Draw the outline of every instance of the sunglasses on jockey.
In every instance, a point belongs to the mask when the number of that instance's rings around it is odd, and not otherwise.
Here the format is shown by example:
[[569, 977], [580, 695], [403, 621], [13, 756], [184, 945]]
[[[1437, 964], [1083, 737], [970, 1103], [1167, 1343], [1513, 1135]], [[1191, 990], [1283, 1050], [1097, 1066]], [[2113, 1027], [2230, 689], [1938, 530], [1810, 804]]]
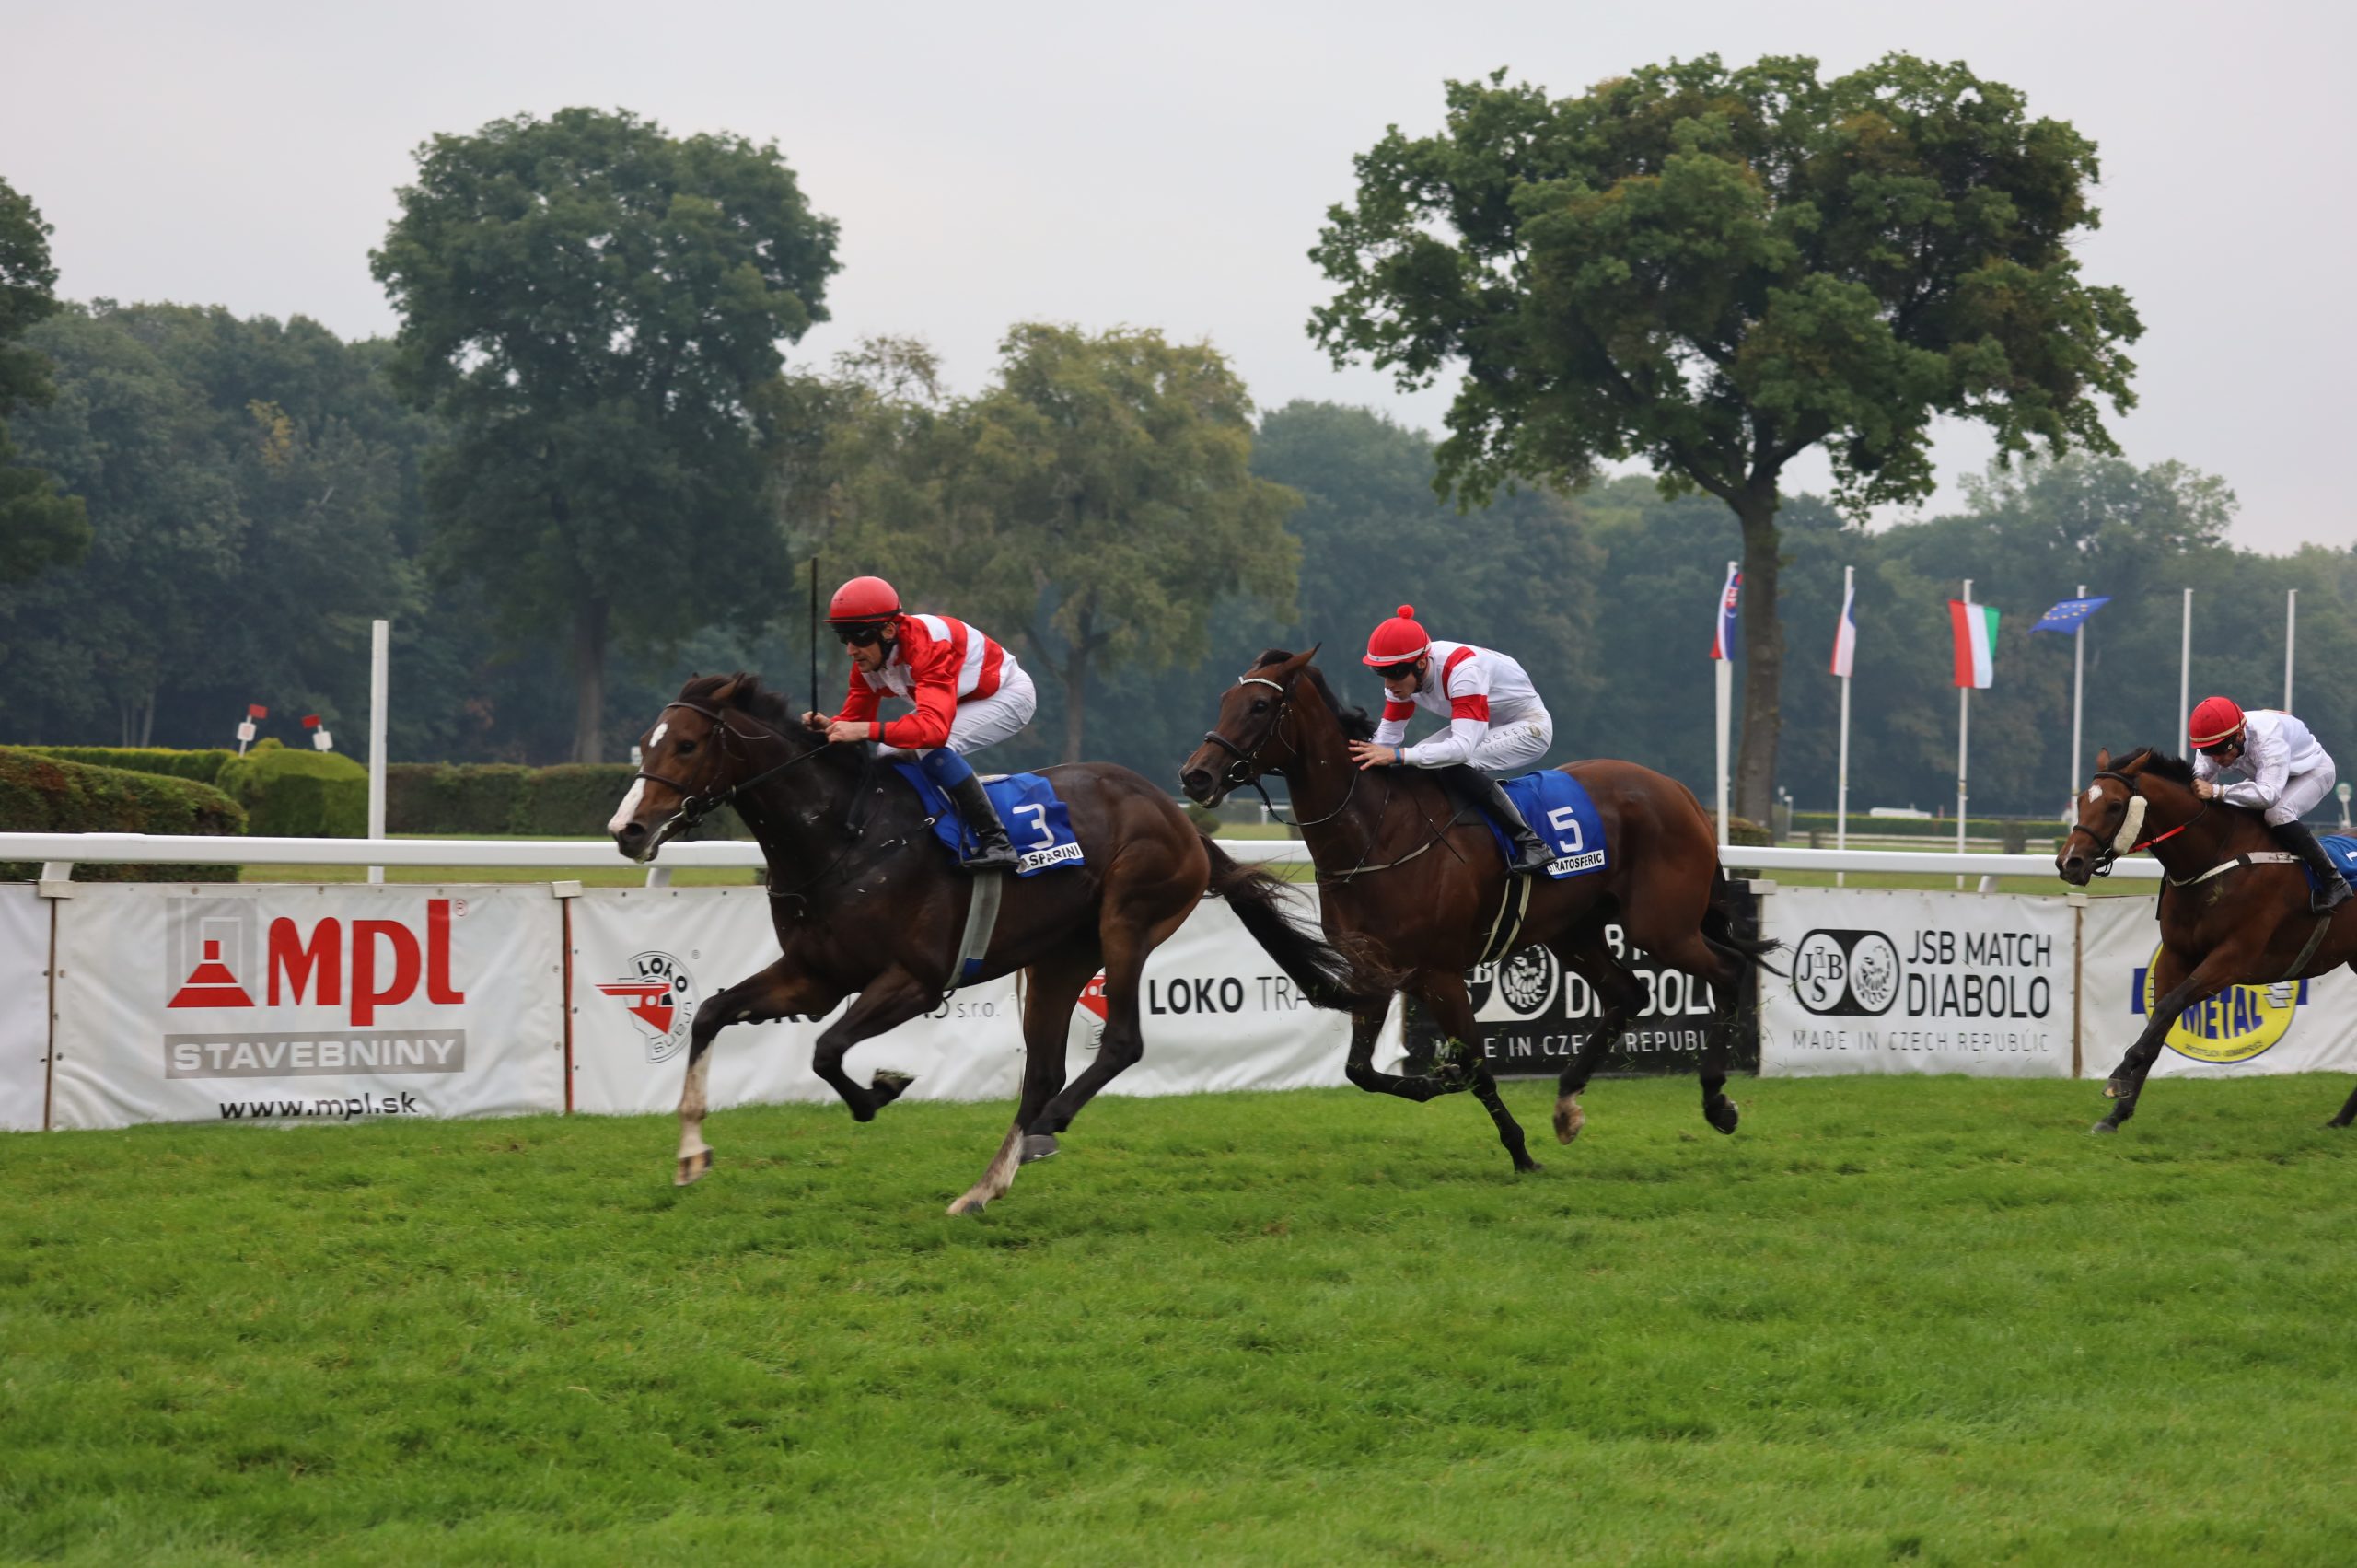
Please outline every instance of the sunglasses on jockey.
[[2198, 748], [2200, 754], [2215, 760], [2223, 760], [2244, 749], [2244, 737], [2238, 734], [2211, 745]]
[[866, 646], [879, 640], [886, 623], [881, 621], [852, 623], [834, 623], [831, 628], [841, 643], [848, 646]]
[[1413, 674], [1417, 666], [1428, 656], [1423, 651], [1410, 657], [1390, 663], [1370, 667], [1380, 679], [1388, 680], [1405, 678]]

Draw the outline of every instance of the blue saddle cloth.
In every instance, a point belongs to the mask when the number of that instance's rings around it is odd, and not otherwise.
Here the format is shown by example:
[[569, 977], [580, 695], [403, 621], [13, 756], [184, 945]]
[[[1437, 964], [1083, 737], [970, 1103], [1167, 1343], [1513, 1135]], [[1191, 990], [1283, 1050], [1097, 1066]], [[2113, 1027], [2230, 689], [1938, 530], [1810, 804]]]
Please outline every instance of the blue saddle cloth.
[[[1067, 808], [1044, 774], [1018, 773], [983, 780], [984, 786], [1021, 859], [1015, 875], [1026, 878], [1054, 867], [1083, 865], [1085, 856], [1071, 826]], [[962, 858], [978, 846], [948, 796], [911, 763], [896, 761], [892, 765], [918, 794], [938, 840], [953, 856]]]
[[[2319, 837], [2319, 843], [2352, 889], [2357, 889], [2357, 837], [2335, 835]], [[2313, 885], [2314, 875], [2311, 871], [2310, 878]]]
[[[1544, 874], [1554, 880], [1604, 871], [1608, 862], [1606, 838], [1600, 817], [1585, 788], [1566, 772], [1550, 770], [1498, 781], [1527, 822], [1557, 853]], [[1504, 830], [1485, 818], [1503, 857], [1511, 860], [1511, 842]]]

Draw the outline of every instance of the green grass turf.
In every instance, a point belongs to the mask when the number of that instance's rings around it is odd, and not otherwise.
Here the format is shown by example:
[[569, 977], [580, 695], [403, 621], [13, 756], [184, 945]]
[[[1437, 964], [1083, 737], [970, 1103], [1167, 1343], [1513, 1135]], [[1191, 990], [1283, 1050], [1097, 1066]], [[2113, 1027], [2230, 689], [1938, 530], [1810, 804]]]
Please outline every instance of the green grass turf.
[[[386, 1123], [326, 1129], [177, 1128], [0, 1138], [0, 1556], [73, 1562], [1317, 1563], [2346, 1562], [2357, 1447], [2356, 1135], [2321, 1130], [2347, 1081], [2316, 1076], [2156, 1086], [2121, 1136], [2083, 1135], [2099, 1103], [2091, 1085], [1914, 1079], [1738, 1083], [1746, 1123], [1732, 1140], [1702, 1127], [1691, 1080], [1598, 1084], [1587, 1136], [1516, 1180], [1469, 1098], [1419, 1107], [1343, 1092], [1101, 1102], [981, 1221], [944, 1217], [1001, 1131], [1006, 1107], [896, 1105], [865, 1128], [831, 1107], [724, 1110], [709, 1125], [721, 1164], [702, 1187], [672, 1191], [668, 1119]], [[1508, 1097], [1534, 1131], [1544, 1126], [1549, 1087], [1518, 1083]]]

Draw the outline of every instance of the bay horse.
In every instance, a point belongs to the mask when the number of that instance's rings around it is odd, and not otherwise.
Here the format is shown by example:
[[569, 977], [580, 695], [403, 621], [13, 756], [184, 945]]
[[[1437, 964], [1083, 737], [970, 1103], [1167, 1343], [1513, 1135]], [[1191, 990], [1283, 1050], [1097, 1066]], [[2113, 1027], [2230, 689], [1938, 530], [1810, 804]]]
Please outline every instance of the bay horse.
[[[2307, 880], [2296, 857], [2280, 848], [2258, 812], [2196, 796], [2191, 763], [2145, 746], [2113, 762], [2107, 749], [2099, 752], [2093, 779], [2078, 798], [2074, 822], [2056, 859], [2058, 873], [2067, 883], [2083, 888], [2122, 855], [2148, 849], [2167, 875], [2157, 907], [2161, 947], [2152, 965], [2153, 999], [2146, 1025], [2106, 1083], [2111, 1107], [2089, 1132], [2110, 1134], [2130, 1118], [2170, 1029], [2184, 1011], [2237, 984], [2261, 985], [2320, 976], [2345, 963], [2357, 970], [2357, 900], [2322, 915], [2309, 910]], [[2328, 1125], [2344, 1128], [2357, 1119], [2357, 1092]]]
[[[1446, 1037], [1437, 1073], [1408, 1076], [1376, 1071], [1371, 1057], [1390, 1001], [1386, 995], [1355, 1009], [1345, 1074], [1356, 1086], [1420, 1102], [1469, 1088], [1488, 1112], [1517, 1171], [1538, 1170], [1486, 1063], [1471, 1047], [1475, 1022], [1464, 975], [1485, 958], [1508, 890], [1503, 857], [1479, 815], [1459, 816], [1430, 772], [1410, 766], [1362, 772], [1349, 756], [1348, 741], [1371, 738], [1374, 723], [1363, 710], [1342, 706], [1314, 663], [1315, 647], [1300, 654], [1271, 648], [1222, 697], [1216, 726], [1181, 766], [1187, 795], [1207, 806], [1271, 772], [1283, 777], [1321, 889], [1323, 923], [1329, 938], [1362, 955], [1369, 972], [1389, 971], [1431, 1011]], [[1617, 919], [1632, 944], [1713, 986], [1721, 1026], [1731, 1020], [1742, 975], [1779, 945], [1736, 932], [1713, 827], [1691, 793], [1675, 781], [1631, 762], [1591, 760], [1562, 768], [1588, 789], [1606, 828], [1607, 869], [1558, 881], [1536, 876], [1515, 947], [1540, 945], [1594, 987], [1605, 1008], [1596, 1030], [1561, 1071], [1553, 1122], [1558, 1141], [1569, 1144], [1585, 1124], [1580, 1096], [1646, 997], [1644, 984], [1613, 954], [1605, 927]], [[1726, 1096], [1724, 1030], [1714, 1028], [1700, 1070], [1704, 1119], [1722, 1134], [1736, 1130], [1740, 1108]]]
[[[693, 1018], [679, 1110], [681, 1132], [675, 1181], [686, 1186], [709, 1171], [714, 1155], [702, 1137], [710, 1046], [726, 1025], [826, 1016], [849, 996], [852, 1005], [817, 1040], [813, 1066], [863, 1123], [909, 1087], [907, 1074], [879, 1070], [864, 1087], [842, 1066], [850, 1048], [934, 1009], [950, 989], [976, 879], [955, 866], [933, 833], [917, 793], [877, 761], [871, 746], [830, 745], [749, 674], [691, 678], [641, 739], [641, 770], [608, 828], [625, 857], [651, 863], [666, 842], [725, 803], [733, 805], [760, 842], [770, 870], [771, 910], [781, 958], [701, 1004]], [[1225, 900], [1247, 930], [1312, 1003], [1333, 1009], [1361, 1005], [1365, 987], [1346, 958], [1287, 913], [1291, 891], [1270, 874], [1238, 865], [1190, 822], [1172, 800], [1131, 770], [1086, 762], [1050, 770], [1085, 856], [1082, 864], [1006, 881], [996, 926], [971, 982], [1026, 970], [1022, 1027], [1027, 1050], [1019, 1105], [1010, 1130], [981, 1178], [948, 1211], [973, 1215], [1008, 1191], [1018, 1165], [1051, 1155], [1079, 1109], [1109, 1081], [1141, 1058], [1140, 975], [1148, 955], [1179, 928], [1208, 891]], [[1102, 968], [1106, 1026], [1095, 1061], [1066, 1084], [1067, 1027], [1077, 998]]]

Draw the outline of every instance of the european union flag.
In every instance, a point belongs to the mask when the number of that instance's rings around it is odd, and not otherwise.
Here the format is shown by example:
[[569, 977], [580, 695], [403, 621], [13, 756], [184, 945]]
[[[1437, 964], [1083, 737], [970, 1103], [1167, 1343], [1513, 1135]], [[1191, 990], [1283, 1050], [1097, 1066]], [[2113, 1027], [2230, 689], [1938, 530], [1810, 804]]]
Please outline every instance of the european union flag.
[[2040, 632], [2073, 633], [2100, 608], [2110, 601], [2107, 596], [2064, 600], [2055, 605], [2029, 630], [2033, 633]]

